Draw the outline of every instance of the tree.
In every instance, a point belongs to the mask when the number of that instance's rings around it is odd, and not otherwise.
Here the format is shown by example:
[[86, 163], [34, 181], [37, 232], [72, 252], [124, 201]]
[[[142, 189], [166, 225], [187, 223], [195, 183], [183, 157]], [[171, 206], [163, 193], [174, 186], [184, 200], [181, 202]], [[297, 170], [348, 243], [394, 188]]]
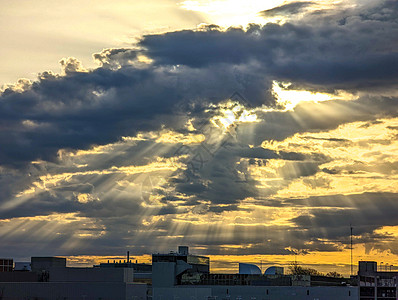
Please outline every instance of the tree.
[[306, 268], [299, 265], [298, 264], [297, 262], [293, 262], [289, 267], [289, 270], [292, 275], [305, 275], [320, 276], [324, 276], [324, 274], [320, 272], [319, 273], [316, 269], [310, 268]]
[[343, 275], [337, 272], [333, 271], [332, 272], [328, 272], [326, 275], [326, 276], [336, 278], [343, 278]]

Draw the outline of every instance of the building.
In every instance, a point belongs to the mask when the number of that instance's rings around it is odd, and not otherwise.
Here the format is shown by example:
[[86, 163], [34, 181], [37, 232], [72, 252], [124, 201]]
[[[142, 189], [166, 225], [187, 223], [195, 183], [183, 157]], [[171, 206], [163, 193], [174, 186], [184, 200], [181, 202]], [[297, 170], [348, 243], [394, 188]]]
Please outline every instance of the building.
[[14, 272], [15, 271], [31, 271], [31, 262], [15, 262]]
[[66, 259], [61, 257], [32, 257], [31, 262], [23, 262], [10, 271], [13, 259], [2, 259], [3, 270], [0, 274], [0, 299], [66, 299], [70, 300], [89, 299], [180, 300], [308, 300], [374, 300], [398, 300], [397, 288], [398, 272], [378, 270], [376, 262], [360, 261], [358, 275], [351, 278], [336, 278], [324, 276], [300, 275], [285, 275], [282, 267], [274, 266], [269, 268], [263, 273], [256, 265], [239, 264], [239, 274], [210, 274], [210, 257], [191, 254], [187, 246], [180, 246], [178, 250], [163, 254], [157, 253], [152, 255], [152, 265], [131, 262], [128, 254], [126, 260], [102, 263], [91, 268], [74, 268], [66, 266]]
[[208, 257], [198, 256], [190, 254], [188, 247], [179, 247], [178, 251], [165, 254], [153, 254], [152, 279], [152, 288], [153, 300], [216, 300], [231, 299], [248, 300], [289, 300], [293, 299], [302, 300], [318, 299], [327, 300], [358, 300], [358, 288], [348, 285], [346, 279], [304, 275], [283, 275], [283, 268], [274, 267], [262, 274], [256, 265], [240, 264], [240, 274], [210, 274], [210, 261]]
[[185, 246], [180, 246], [177, 252], [172, 251], [166, 254], [161, 254], [157, 253], [152, 255], [152, 282], [153, 286], [163, 286], [167, 287], [182, 284], [185, 279], [185, 281], [190, 278], [194, 279], [203, 274], [210, 274], [210, 261], [208, 257], [189, 254], [189, 249]]
[[394, 300], [398, 299], [397, 289], [398, 277], [398, 272], [378, 271], [377, 268], [377, 263], [373, 261], [360, 261], [359, 264], [358, 276], [359, 296], [359, 300], [371, 300], [375, 299], [382, 300]]
[[65, 268], [66, 266], [66, 258], [58, 257], [32, 257], [31, 260], [31, 270], [35, 272], [39, 272], [48, 271], [50, 268], [55, 267], [60, 267]]
[[150, 264], [138, 263], [138, 261], [134, 262], [131, 262], [129, 258], [129, 254], [128, 252], [127, 259], [122, 261], [120, 259], [119, 262], [116, 261], [104, 263], [100, 263], [99, 265], [94, 266], [94, 268], [106, 269], [119, 268], [132, 269], [134, 273], [134, 282], [136, 282], [150, 284], [152, 283], [152, 265]]
[[140, 283], [134, 282], [134, 269], [121, 267], [115, 268], [76, 268], [66, 267], [66, 259], [57, 257], [32, 257], [31, 261], [32, 271], [19, 271], [4, 273], [8, 277], [0, 276], [0, 299], [41, 299], [39, 300], [62, 299], [74, 300], [81, 299], [104, 299], [115, 300], [124, 299], [147, 300], [147, 285]]
[[9, 272], [13, 271], [13, 259], [7, 258], [0, 258], [0, 272]]

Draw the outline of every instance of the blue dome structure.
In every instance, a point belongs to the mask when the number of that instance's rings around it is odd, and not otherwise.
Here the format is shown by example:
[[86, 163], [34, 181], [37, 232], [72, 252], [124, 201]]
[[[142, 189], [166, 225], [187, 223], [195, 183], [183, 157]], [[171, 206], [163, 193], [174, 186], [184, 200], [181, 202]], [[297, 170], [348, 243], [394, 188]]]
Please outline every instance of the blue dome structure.
[[267, 269], [264, 273], [264, 275], [283, 275], [284, 273], [284, 269], [285, 268], [281, 267], [272, 266], [268, 268]]
[[257, 275], [261, 275], [261, 271], [259, 267], [253, 264], [239, 263], [239, 274], [244, 274]]

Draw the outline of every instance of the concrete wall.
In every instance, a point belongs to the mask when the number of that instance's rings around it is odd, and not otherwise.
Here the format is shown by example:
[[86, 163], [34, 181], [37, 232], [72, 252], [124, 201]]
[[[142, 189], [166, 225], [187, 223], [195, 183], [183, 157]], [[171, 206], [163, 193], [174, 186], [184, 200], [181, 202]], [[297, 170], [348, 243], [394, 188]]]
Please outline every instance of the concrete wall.
[[49, 270], [49, 268], [54, 267], [66, 267], [66, 258], [58, 257], [32, 257], [31, 260], [31, 267], [32, 271], [36, 271]]
[[175, 279], [176, 275], [175, 268], [176, 264], [172, 262], [154, 262], [152, 266], [152, 285], [155, 287], [173, 287], [175, 283]]
[[50, 268], [49, 274], [50, 272], [49, 281], [52, 282], [133, 282], [133, 268], [67, 268], [56, 268]]
[[198, 286], [194, 287], [190, 286], [179, 286], [174, 288], [153, 288], [153, 300], [208, 300], [208, 296], [217, 297], [211, 299], [224, 300], [222, 299], [237, 300], [318, 300], [358, 300], [358, 287], [305, 287], [283, 286], [261, 286]]
[[194, 287], [184, 288], [175, 287], [171, 288], [153, 288], [153, 300], [208, 300], [209, 297], [211, 297], [211, 288], [202, 288]]
[[310, 300], [318, 299], [321, 300], [342, 300], [346, 299], [349, 300], [358, 299], [358, 288], [354, 287], [299, 287], [291, 286], [269, 287], [238, 286], [237, 286], [226, 286], [222, 287], [216, 287], [212, 289], [212, 296], [218, 296], [218, 299], [227, 297], [229, 295], [231, 299], [235, 299], [250, 300], [254, 299], [269, 300], [287, 300], [291, 299]]
[[22, 299], [26, 300], [30, 299], [41, 300], [60, 299], [67, 300], [100, 300], [119, 300], [123, 299], [136, 300], [146, 300], [146, 285], [138, 284], [134, 284], [99, 282], [71, 282], [67, 283], [53, 282], [26, 283], [0, 283], [0, 298], [4, 300], [18, 299]]
[[33, 272], [17, 271], [19, 272], [0, 272], [0, 282], [37, 282], [38, 280], [38, 274]]

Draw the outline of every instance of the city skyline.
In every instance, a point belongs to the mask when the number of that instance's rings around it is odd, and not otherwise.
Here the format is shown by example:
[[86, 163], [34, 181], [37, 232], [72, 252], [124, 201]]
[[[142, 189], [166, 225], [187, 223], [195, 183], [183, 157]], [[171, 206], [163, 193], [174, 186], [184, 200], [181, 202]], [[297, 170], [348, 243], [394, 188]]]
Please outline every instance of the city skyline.
[[398, 140], [398, 38], [398, 3], [390, 1], [249, 1], [244, 4], [234, 0], [152, 1], [145, 4], [135, 1], [60, 3], [42, 0], [34, 4], [22, 1], [0, 2], [3, 30], [0, 37], [4, 40], [0, 81], [0, 253], [17, 261], [35, 255], [68, 257], [77, 265], [122, 255], [128, 250], [136, 258], [144, 260], [152, 253], [168, 251], [178, 245], [189, 245], [193, 253], [209, 255], [213, 264], [212, 271], [221, 272], [240, 262], [285, 266], [296, 259], [304, 265], [326, 272], [335, 270], [346, 275], [350, 273], [350, 225], [353, 229], [354, 267], [361, 260], [372, 260], [398, 266]]

